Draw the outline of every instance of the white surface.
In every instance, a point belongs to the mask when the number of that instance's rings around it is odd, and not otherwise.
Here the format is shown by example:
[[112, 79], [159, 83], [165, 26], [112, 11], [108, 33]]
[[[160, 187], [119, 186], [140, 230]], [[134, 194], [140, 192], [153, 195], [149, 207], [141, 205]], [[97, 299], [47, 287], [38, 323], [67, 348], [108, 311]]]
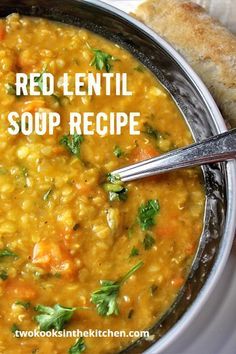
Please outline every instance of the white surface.
[[[236, 0], [191, 0], [201, 5], [206, 8], [213, 17], [217, 18], [233, 32], [236, 33]], [[105, 2], [113, 5], [127, 12], [133, 11], [140, 3], [145, 0], [102, 0]]]
[[[236, 271], [236, 247], [232, 252], [222, 277], [210, 298], [195, 321], [184, 334], [167, 350], [162, 354], [236, 354]], [[234, 17], [232, 11], [236, 11], [236, 0], [195, 0], [210, 7], [211, 11], [214, 15], [219, 14], [222, 20], [227, 22], [231, 28], [236, 29], [236, 13]], [[128, 12], [133, 10], [143, 0], [102, 0], [105, 2], [118, 7], [123, 10]]]

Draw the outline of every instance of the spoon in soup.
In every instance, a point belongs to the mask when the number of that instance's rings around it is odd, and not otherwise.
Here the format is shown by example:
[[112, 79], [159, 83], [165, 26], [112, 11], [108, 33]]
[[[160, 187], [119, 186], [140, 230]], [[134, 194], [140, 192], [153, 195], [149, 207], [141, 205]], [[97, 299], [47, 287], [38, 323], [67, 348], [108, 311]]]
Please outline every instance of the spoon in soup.
[[139, 162], [111, 172], [111, 176], [117, 177], [118, 176], [121, 181], [125, 182], [143, 178], [183, 168], [197, 166], [216, 162], [220, 162], [236, 158], [236, 128], [231, 130], [209, 138], [203, 141], [181, 148], [173, 150], [163, 155]]

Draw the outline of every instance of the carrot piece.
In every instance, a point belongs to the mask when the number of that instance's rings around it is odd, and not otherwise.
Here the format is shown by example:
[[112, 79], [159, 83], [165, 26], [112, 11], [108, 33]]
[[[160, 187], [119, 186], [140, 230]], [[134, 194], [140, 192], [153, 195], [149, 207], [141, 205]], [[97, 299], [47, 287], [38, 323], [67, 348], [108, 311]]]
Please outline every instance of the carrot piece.
[[5, 27], [3, 24], [0, 24], [0, 41], [4, 40], [6, 34]]
[[12, 279], [8, 281], [7, 282], [5, 290], [8, 297], [16, 299], [32, 300], [35, 299], [37, 294], [35, 289], [34, 288], [30, 283], [23, 280]]
[[175, 278], [171, 281], [171, 284], [178, 288], [184, 285], [185, 279], [181, 276], [179, 276]]
[[85, 195], [86, 196], [92, 193], [93, 189], [91, 186], [86, 183], [76, 183], [76, 187], [80, 193], [81, 195]]
[[171, 224], [171, 223], [169, 224], [164, 225], [166, 226], [157, 226], [156, 233], [156, 235], [160, 237], [165, 238], [173, 237], [175, 235], [176, 231], [176, 226]]
[[75, 274], [76, 270], [75, 264], [74, 264], [70, 255], [62, 243], [57, 243], [53, 241], [49, 240], [43, 240], [35, 244], [33, 252], [33, 263], [40, 267], [46, 271], [54, 274], [57, 273], [61, 273], [61, 274], [69, 277]]
[[131, 159], [134, 161], [132, 162], [137, 162], [152, 158], [158, 156], [159, 156], [159, 154], [157, 150], [154, 147], [150, 146], [147, 146], [143, 147], [139, 147], [135, 148], [135, 149], [132, 154]]

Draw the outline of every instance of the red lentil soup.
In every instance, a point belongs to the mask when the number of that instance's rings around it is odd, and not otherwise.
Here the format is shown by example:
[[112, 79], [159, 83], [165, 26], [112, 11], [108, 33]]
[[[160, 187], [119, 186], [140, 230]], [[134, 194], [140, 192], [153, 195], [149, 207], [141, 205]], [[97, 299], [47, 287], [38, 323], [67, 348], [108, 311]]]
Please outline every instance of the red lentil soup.
[[[199, 241], [202, 229], [205, 198], [200, 169], [187, 169], [122, 185], [117, 181], [105, 181], [107, 173], [122, 166], [156, 156], [175, 148], [192, 143], [192, 136], [179, 110], [171, 97], [152, 74], [126, 50], [86, 30], [40, 19], [33, 19], [13, 14], [0, 21], [0, 120], [0, 296], [0, 353], [14, 354], [116, 353], [137, 339], [131, 337], [77, 338], [15, 338], [16, 330], [27, 331], [38, 329], [42, 331], [88, 329], [127, 331], [139, 331], [150, 328], [170, 307], [187, 278]], [[140, 136], [130, 136], [127, 127], [120, 136], [68, 136], [68, 119], [70, 111], [79, 111], [98, 112], [123, 111], [127, 112], [140, 111], [139, 128]], [[134, 94], [128, 97], [116, 96], [63, 96], [62, 87], [63, 72], [68, 72], [72, 86], [75, 72], [95, 72], [104, 71], [127, 72], [129, 88]], [[10, 135], [7, 130], [9, 126], [8, 115], [10, 111], [23, 112], [59, 112], [62, 118], [62, 124], [53, 135]], [[54, 75], [57, 89], [54, 96], [26, 96], [16, 97], [14, 84], [16, 72], [41, 72], [45, 69]]]

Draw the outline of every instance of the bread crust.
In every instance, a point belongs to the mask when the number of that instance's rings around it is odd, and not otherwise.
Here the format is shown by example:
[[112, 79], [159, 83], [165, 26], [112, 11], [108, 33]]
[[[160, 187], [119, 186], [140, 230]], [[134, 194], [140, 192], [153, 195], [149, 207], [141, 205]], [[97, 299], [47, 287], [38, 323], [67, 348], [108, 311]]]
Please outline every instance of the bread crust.
[[189, 1], [183, 0], [148, 0], [139, 6], [133, 15], [154, 30], [180, 52], [199, 75], [208, 87], [216, 101], [225, 119], [232, 127], [236, 127], [236, 37], [225, 28], [217, 21], [210, 17], [202, 7]]

